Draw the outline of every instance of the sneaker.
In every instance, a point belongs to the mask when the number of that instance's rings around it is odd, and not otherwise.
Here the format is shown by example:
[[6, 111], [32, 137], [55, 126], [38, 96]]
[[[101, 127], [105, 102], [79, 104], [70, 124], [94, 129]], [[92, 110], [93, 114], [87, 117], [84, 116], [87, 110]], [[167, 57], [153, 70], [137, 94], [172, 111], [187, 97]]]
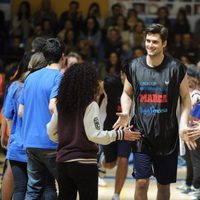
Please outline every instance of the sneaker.
[[98, 168], [99, 176], [100, 178], [104, 178], [106, 174], [106, 170], [104, 166], [105, 160], [104, 152], [103, 154], [102, 152], [99, 159]]
[[98, 178], [98, 186], [105, 187], [107, 186], [107, 184], [104, 179], [103, 179], [99, 177]]
[[192, 187], [190, 186], [189, 186], [184, 183], [183, 184], [175, 188], [179, 190], [185, 190], [183, 191], [190, 189]]
[[188, 194], [193, 191], [191, 188], [192, 187], [190, 187], [186, 188], [186, 189], [181, 191], [181, 193], [186, 194]]
[[200, 196], [194, 197], [196, 196], [192, 196], [192, 198], [190, 199], [195, 200], [200, 200]]
[[120, 200], [119, 195], [118, 194], [114, 194], [112, 198], [112, 200]]
[[200, 188], [197, 189], [193, 187], [191, 187], [192, 191], [188, 193], [189, 196], [198, 197], [200, 196]]
[[193, 186], [189, 186], [185, 184], [185, 187], [182, 188], [181, 193], [185, 194], [189, 194], [189, 193], [194, 191], [194, 187]]

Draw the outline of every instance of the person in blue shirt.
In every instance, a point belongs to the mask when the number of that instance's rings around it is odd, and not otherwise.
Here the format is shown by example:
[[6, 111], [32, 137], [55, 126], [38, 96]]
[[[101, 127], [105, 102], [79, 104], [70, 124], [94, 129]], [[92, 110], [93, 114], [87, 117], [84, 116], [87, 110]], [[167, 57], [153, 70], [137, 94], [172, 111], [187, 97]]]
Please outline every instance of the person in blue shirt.
[[4, 102], [3, 115], [6, 119], [8, 124], [10, 127], [10, 134], [9, 143], [7, 151], [6, 158], [10, 163], [13, 176], [14, 180], [14, 190], [12, 198], [14, 200], [20, 200], [24, 199], [26, 192], [28, 178], [27, 171], [27, 163], [26, 150], [23, 143], [23, 137], [21, 129], [22, 125], [22, 118], [18, 115], [19, 99], [22, 92], [25, 78], [27, 77], [32, 70], [42, 65], [46, 65], [46, 61], [42, 53], [37, 53], [38, 63], [33, 61], [37, 59], [33, 55], [29, 63], [32, 63], [32, 69], [26, 72], [26, 68], [20, 63], [19, 65], [15, 79], [10, 85], [8, 89], [6, 97]]
[[[57, 144], [49, 139], [47, 133], [46, 128], [46, 124], [50, 121], [56, 99], [58, 86], [62, 77], [60, 70], [63, 64], [64, 58], [64, 46], [58, 39], [54, 38], [49, 38], [43, 48], [43, 53], [45, 58], [47, 62], [47, 66], [29, 75], [25, 82], [23, 92], [20, 98], [20, 113], [23, 117], [22, 131], [24, 135], [24, 140], [23, 142], [27, 150], [27, 156], [28, 160], [27, 164], [28, 176], [29, 177], [28, 181], [27, 190], [25, 198], [26, 200], [35, 199], [39, 199], [43, 193], [44, 187], [49, 188], [44, 195], [44, 199], [53, 200], [57, 198], [55, 183], [55, 179], [57, 175], [56, 168], [56, 152]], [[46, 181], [48, 185], [45, 184]]]

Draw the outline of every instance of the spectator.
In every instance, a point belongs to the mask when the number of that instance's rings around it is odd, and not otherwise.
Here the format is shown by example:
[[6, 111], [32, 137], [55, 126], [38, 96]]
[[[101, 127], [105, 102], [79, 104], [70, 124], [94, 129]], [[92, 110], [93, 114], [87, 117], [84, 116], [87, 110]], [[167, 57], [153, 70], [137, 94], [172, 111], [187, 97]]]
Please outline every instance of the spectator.
[[22, 1], [19, 5], [18, 11], [17, 15], [14, 16], [12, 20], [12, 26], [11, 33], [14, 37], [14, 35], [21, 37], [24, 41], [24, 44], [32, 31], [33, 27], [33, 19], [31, 13], [31, 7], [29, 2], [27, 1]]
[[65, 44], [65, 55], [72, 51], [77, 51], [78, 47], [77, 41], [77, 37], [75, 32], [74, 29], [71, 29], [67, 30], [64, 36], [64, 40], [63, 41]]
[[99, 24], [96, 18], [94, 17], [87, 17], [84, 22], [83, 30], [81, 32], [81, 36], [79, 37], [86, 39], [90, 44], [91, 48], [93, 48], [96, 52], [99, 47], [101, 40], [101, 32], [99, 26]]
[[193, 37], [192, 33], [184, 33], [182, 36], [182, 45], [179, 47], [175, 53], [175, 56], [180, 59], [182, 55], [187, 56], [187, 59], [188, 57], [190, 63], [195, 64], [198, 62], [198, 54], [199, 52], [197, 47], [196, 44], [193, 43]]
[[51, 0], [41, 0], [41, 6], [40, 10], [36, 11], [34, 14], [34, 24], [35, 26], [39, 24], [42, 24], [44, 20], [48, 19], [50, 22], [52, 29], [55, 31], [57, 27], [57, 16], [55, 12], [51, 9]]
[[111, 16], [107, 17], [105, 20], [105, 24], [104, 28], [106, 32], [110, 26], [114, 26], [116, 22], [117, 16], [124, 13], [122, 11], [122, 6], [118, 3], [114, 4], [113, 4], [111, 8], [112, 13]]
[[72, 20], [70, 19], [66, 19], [64, 23], [64, 28], [63, 26], [59, 32], [58, 31], [57, 37], [61, 39], [63, 42], [64, 40], [65, 35], [68, 30], [74, 29]]
[[100, 28], [103, 28], [104, 26], [104, 18], [102, 18], [101, 13], [100, 7], [98, 3], [94, 2], [92, 3], [91, 3], [88, 10], [87, 17], [95, 17], [98, 22], [98, 23], [100, 26]]
[[143, 21], [138, 21], [135, 26], [134, 29], [130, 35], [130, 38], [129, 39], [131, 47], [134, 48], [136, 46], [142, 46], [143, 48], [144, 44], [144, 35], [145, 25]]
[[79, 2], [75, 1], [70, 1], [69, 6], [69, 10], [63, 12], [60, 17], [59, 22], [59, 27], [61, 30], [63, 26], [64, 28], [64, 22], [67, 20], [65, 19], [70, 19], [72, 21], [73, 25], [73, 27], [77, 33], [79, 33], [82, 27], [83, 19], [81, 12], [79, 10]]
[[121, 47], [122, 43], [120, 33], [121, 32], [117, 29], [119, 28], [114, 27], [110, 27], [107, 32], [107, 37], [103, 44], [102, 44], [99, 54], [100, 52], [100, 58], [105, 59], [107, 59], [109, 56], [111, 52], [115, 51], [120, 54], [121, 52]]
[[178, 11], [175, 22], [174, 21], [173, 28], [173, 33], [175, 34], [179, 34], [181, 35], [185, 33], [190, 33], [190, 26], [187, 16], [187, 14], [184, 8], [180, 8]]

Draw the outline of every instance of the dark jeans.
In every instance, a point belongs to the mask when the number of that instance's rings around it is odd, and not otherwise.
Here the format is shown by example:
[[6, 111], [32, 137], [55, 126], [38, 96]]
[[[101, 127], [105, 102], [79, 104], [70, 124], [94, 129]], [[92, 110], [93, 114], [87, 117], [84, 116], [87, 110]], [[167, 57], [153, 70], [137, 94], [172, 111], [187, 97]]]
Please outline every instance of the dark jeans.
[[97, 200], [98, 198], [98, 172], [97, 165], [95, 164], [84, 164], [76, 162], [70, 162], [66, 163], [57, 163], [58, 175], [59, 195], [58, 199], [61, 200], [76, 200], [77, 192], [79, 192], [79, 194], [80, 200]]
[[12, 200], [24, 200], [27, 188], [28, 175], [27, 174], [27, 163], [23, 162], [13, 161], [14, 160], [9, 160], [11, 166], [12, 172], [14, 179], [14, 190], [12, 198]]
[[197, 148], [195, 150], [191, 150], [191, 157], [193, 168], [193, 186], [196, 188], [200, 188], [200, 140], [199, 138], [196, 142], [197, 144]]
[[55, 163], [56, 157], [56, 151], [54, 150], [40, 149], [32, 148], [28, 148], [27, 150], [28, 164], [27, 162], [28, 181], [27, 190], [25, 200], [40, 200], [40, 199], [43, 193], [43, 199], [48, 200], [56, 200], [57, 196], [55, 184], [55, 179], [57, 178], [56, 161]]
[[186, 167], [186, 185], [191, 186], [193, 181], [193, 167], [191, 159], [191, 153], [188, 147], [186, 146], [188, 145], [185, 145], [186, 151], [185, 155]]

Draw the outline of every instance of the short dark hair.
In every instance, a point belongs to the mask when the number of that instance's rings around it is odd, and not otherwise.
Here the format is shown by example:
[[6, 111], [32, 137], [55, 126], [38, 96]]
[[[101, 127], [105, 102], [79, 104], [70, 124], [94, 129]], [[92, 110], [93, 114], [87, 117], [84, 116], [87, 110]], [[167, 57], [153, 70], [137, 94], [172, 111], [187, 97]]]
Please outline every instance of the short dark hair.
[[42, 50], [46, 42], [46, 39], [42, 37], [36, 37], [32, 42], [32, 50], [35, 52], [42, 52]]
[[147, 34], [151, 33], [154, 34], [159, 34], [162, 41], [162, 42], [167, 41], [168, 35], [168, 29], [162, 25], [160, 24], [152, 24], [148, 26], [145, 30], [145, 36], [146, 38]]
[[72, 6], [70, 5], [75, 5], [78, 10], [79, 6], [79, 2], [75, 1], [70, 1], [69, 5]]
[[58, 39], [56, 38], [49, 38], [51, 39], [47, 39], [46, 43], [43, 48], [43, 51], [42, 51], [47, 62], [47, 64], [58, 63], [61, 58], [64, 51], [64, 43]]
[[111, 9], [112, 11], [116, 8], [121, 8], [121, 4], [120, 3], [116, 3], [112, 5]]

